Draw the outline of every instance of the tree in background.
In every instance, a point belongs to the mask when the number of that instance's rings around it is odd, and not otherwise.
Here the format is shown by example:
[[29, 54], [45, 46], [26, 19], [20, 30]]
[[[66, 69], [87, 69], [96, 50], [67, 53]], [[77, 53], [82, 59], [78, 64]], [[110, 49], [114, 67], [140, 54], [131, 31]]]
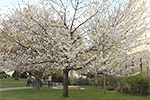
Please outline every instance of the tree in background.
[[[29, 72], [34, 76], [36, 77], [37, 83], [36, 81], [37, 86], [37, 90], [39, 90], [39, 80], [45, 70], [49, 69], [49, 68], [54, 61], [56, 57], [55, 45], [56, 41], [51, 38], [51, 36], [56, 37], [51, 34], [48, 35], [47, 32], [42, 29], [43, 26], [40, 24], [42, 23], [44, 19], [42, 21], [42, 16], [47, 17], [53, 15], [51, 10], [51, 12], [43, 8], [43, 9], [34, 5], [25, 4], [26, 6], [28, 5], [28, 7], [24, 7], [23, 9], [19, 8], [15, 9], [13, 13], [13, 10], [11, 15], [8, 14], [7, 18], [3, 18], [2, 25], [3, 25], [1, 34], [3, 38], [8, 40], [12, 42], [11, 43], [3, 42], [1, 46], [1, 50], [6, 50], [3, 52], [1, 52], [1, 64], [3, 65], [4, 69], [17, 70], [21, 72]], [[41, 20], [39, 20], [39, 14], [40, 14]], [[46, 51], [47, 48], [50, 51]], [[39, 13], [35, 13], [35, 12], [39, 12]], [[34, 18], [36, 19], [38, 20], [34, 20]]]
[[[106, 13], [101, 14], [97, 14], [86, 26], [90, 26], [90, 28], [88, 28], [89, 33], [88, 33], [90, 38], [88, 42], [92, 45], [91, 46], [95, 45], [95, 51], [91, 52], [91, 54], [87, 55], [87, 58], [90, 58], [90, 56], [95, 56], [96, 54], [96, 59], [88, 66], [89, 72], [97, 73], [101, 73], [102, 72], [104, 76], [104, 93], [105, 95], [105, 91], [106, 79], [105, 80], [106, 74], [111, 75], [115, 74], [116, 75], [120, 75], [126, 71], [131, 71], [136, 68], [140, 65], [140, 61], [139, 63], [133, 66], [134, 65], [127, 66], [129, 67], [125, 69], [125, 65], [131, 62], [133, 62], [137, 59], [141, 58], [144, 54], [134, 53], [140, 50], [146, 53], [147, 43], [147, 37], [145, 37], [146, 32], [149, 28], [148, 29], [148, 24], [149, 22], [147, 20], [148, 16], [146, 12], [147, 8], [145, 5], [147, 3], [143, 1], [143, 2], [139, 4], [136, 0], [132, 0], [129, 2], [125, 5], [124, 6], [119, 4], [119, 5], [115, 7], [113, 5], [113, 9], [106, 9]], [[125, 59], [127, 58], [128, 60]]]

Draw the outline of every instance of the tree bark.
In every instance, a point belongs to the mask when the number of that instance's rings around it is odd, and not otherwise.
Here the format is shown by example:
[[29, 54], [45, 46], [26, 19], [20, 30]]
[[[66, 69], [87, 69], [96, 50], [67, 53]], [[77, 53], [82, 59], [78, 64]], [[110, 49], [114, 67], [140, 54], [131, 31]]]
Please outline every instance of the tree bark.
[[104, 74], [104, 86], [103, 91], [104, 89], [104, 94], [106, 94], [106, 90], [105, 92], [106, 88], [106, 74]]
[[35, 78], [36, 76], [36, 87], [37, 91], [40, 91], [40, 84], [39, 80], [41, 75], [40, 76], [40, 71], [36, 71], [35, 75], [36, 74]]
[[68, 71], [69, 70], [65, 69], [63, 71], [63, 97], [68, 97]]
[[40, 79], [38, 75], [36, 78], [36, 87], [37, 91], [40, 91], [40, 86], [39, 79]]
[[15, 69], [14, 76], [15, 80], [19, 80], [19, 72], [16, 70]]
[[96, 72], [95, 77], [95, 86], [97, 90], [98, 84], [98, 74]]
[[15, 80], [19, 80], [19, 75], [17, 74], [16, 73]]

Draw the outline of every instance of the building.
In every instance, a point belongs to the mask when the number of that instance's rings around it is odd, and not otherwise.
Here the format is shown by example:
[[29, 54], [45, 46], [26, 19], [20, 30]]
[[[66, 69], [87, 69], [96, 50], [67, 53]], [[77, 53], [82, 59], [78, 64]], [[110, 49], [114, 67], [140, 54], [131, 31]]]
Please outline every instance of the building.
[[[150, 74], [150, 48], [149, 43], [150, 45], [150, 39], [147, 38], [150, 38], [150, 30], [146, 32], [144, 32], [146, 33], [142, 35], [139, 39], [139, 40], [145, 40], [146, 38], [147, 45], [142, 45], [133, 49], [133, 52], [128, 53], [131, 59], [126, 58], [128, 59], [126, 59], [128, 63], [124, 64], [123, 65], [126, 70], [129, 66], [132, 71], [134, 71], [136, 70], [137, 71], [147, 72], [145, 73]], [[142, 5], [143, 1], [147, 1], [146, 2], [145, 6], [148, 7], [150, 6], [150, 0], [130, 0], [131, 2], [132, 3], [128, 5], [128, 7], [136, 5], [133, 10], [135, 10], [139, 7], [141, 7], [141, 3]], [[146, 15], [150, 13], [150, 8], [145, 12], [147, 13], [143, 13]], [[150, 21], [150, 17], [147, 17], [146, 21], [148, 22]], [[136, 55], [139, 55], [139, 58], [135, 58]], [[150, 26], [149, 24], [148, 27]], [[146, 41], [142, 41], [144, 42]], [[136, 3], [138, 4], [135, 4]], [[140, 14], [139, 15], [140, 17]]]

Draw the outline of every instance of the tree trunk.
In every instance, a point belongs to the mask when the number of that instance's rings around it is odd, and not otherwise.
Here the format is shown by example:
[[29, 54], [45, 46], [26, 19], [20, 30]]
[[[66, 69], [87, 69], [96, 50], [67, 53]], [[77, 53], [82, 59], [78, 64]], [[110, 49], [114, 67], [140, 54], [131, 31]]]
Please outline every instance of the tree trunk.
[[40, 77], [40, 71], [37, 71], [35, 72], [36, 76], [36, 87], [37, 91], [40, 91], [40, 85], [39, 81]]
[[98, 74], [95, 74], [95, 86], [97, 90], [98, 84]]
[[19, 80], [19, 72], [15, 70], [14, 74], [15, 80]]
[[68, 97], [68, 71], [69, 70], [65, 69], [63, 71], [63, 97]]
[[40, 91], [40, 87], [39, 78], [36, 78], [36, 90], [39, 91]]
[[39, 79], [40, 79], [38, 75], [36, 78], [36, 87], [37, 91], [40, 91], [40, 86]]
[[106, 88], [106, 74], [104, 74], [104, 89], [103, 87], [104, 91], [104, 94], [106, 94], [106, 90], [105, 92]]
[[16, 73], [15, 80], [19, 80], [19, 75], [17, 74]]

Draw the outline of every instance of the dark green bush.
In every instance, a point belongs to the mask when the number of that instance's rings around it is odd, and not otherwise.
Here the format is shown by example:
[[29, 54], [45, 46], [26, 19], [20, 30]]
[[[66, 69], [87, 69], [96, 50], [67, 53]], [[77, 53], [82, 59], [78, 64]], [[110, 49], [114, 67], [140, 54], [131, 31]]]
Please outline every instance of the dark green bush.
[[137, 95], [135, 94], [142, 95], [149, 95], [149, 86], [150, 88], [149, 82], [150, 82], [148, 78], [144, 73], [140, 73], [140, 74], [133, 76], [128, 77], [130, 76], [126, 76], [122, 81], [122, 83], [121, 88], [122, 88], [124, 93], [129, 93], [133, 94]]
[[20, 74], [20, 78], [27, 78], [28, 77], [27, 72], [24, 72]]
[[90, 85], [90, 82], [87, 78], [85, 79], [81, 77], [78, 79], [78, 83], [76, 84], [81, 85]]
[[59, 76], [55, 74], [53, 74], [52, 77], [52, 82], [63, 82], [63, 76]]
[[[117, 86], [117, 82], [119, 81], [119, 78], [114, 76], [106, 75], [106, 85], [109, 86]], [[104, 77], [103, 76], [99, 76], [101, 77], [98, 77], [98, 82], [100, 86], [103, 86], [103, 82], [104, 82], [103, 79], [104, 81]], [[93, 81], [95, 85], [95, 78]]]
[[106, 86], [106, 90], [113, 91], [111, 90], [115, 90], [116, 87], [114, 86]]
[[0, 76], [2, 74], [6, 74], [3, 70], [1, 73], [0, 71]]
[[126, 86], [125, 85], [122, 89], [123, 92], [126, 93], [130, 93], [130, 89]]
[[115, 90], [115, 91], [120, 92], [122, 92], [122, 89], [120, 87], [116, 87]]

